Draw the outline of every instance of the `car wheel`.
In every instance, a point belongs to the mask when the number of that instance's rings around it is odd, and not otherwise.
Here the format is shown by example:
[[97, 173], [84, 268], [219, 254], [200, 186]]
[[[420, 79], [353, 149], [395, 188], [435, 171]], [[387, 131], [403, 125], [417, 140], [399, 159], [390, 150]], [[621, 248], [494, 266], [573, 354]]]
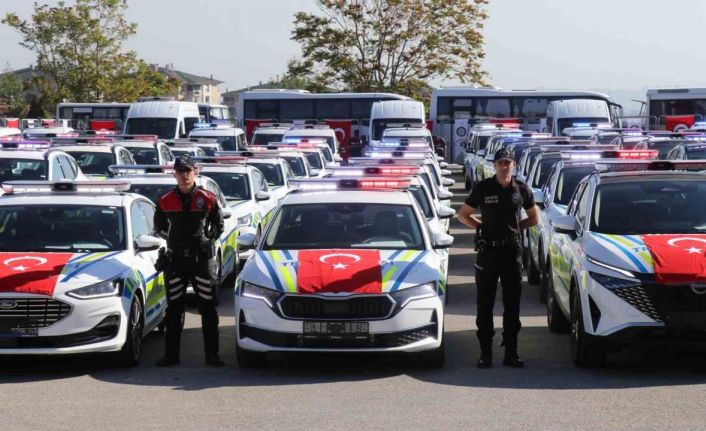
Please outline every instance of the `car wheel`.
[[235, 344], [236, 350], [236, 358], [240, 367], [249, 368], [260, 367], [266, 365], [266, 356], [264, 352], [257, 352], [242, 348], [236, 340]]
[[551, 267], [549, 264], [544, 274], [546, 274], [543, 279], [547, 285], [546, 288], [547, 295], [546, 299], [547, 307], [547, 321], [550, 332], [555, 333], [568, 333], [570, 326], [568, 321], [559, 306], [554, 294], [552, 274], [551, 273]]
[[586, 333], [584, 328], [582, 310], [580, 304], [580, 294], [574, 291], [572, 295], [571, 320], [571, 349], [572, 359], [576, 366], [586, 368], [590, 368], [602, 365], [605, 361], [606, 355], [606, 351], [595, 341], [591, 341]]
[[440, 346], [432, 350], [421, 352], [419, 353], [422, 363], [426, 366], [432, 368], [440, 368], [444, 366], [445, 360], [445, 344], [443, 338]]
[[533, 285], [538, 285], [540, 280], [540, 275], [538, 270], [532, 258], [528, 257], [529, 262], [527, 278], [529, 283]]
[[132, 302], [130, 312], [127, 323], [126, 340], [122, 348], [117, 354], [117, 362], [122, 365], [127, 366], [134, 366], [138, 364], [140, 360], [142, 352], [142, 341], [144, 322], [144, 318], [142, 312], [142, 304], [138, 297], [135, 297]]

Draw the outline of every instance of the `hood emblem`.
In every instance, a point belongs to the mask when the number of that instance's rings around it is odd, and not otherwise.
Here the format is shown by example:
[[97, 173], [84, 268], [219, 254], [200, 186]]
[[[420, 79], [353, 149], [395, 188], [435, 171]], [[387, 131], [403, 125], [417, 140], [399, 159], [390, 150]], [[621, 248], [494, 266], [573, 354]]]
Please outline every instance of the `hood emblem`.
[[3, 300], [5, 301], [0, 301], [0, 310], [10, 310], [15, 308], [18, 306], [17, 302], [9, 300]]

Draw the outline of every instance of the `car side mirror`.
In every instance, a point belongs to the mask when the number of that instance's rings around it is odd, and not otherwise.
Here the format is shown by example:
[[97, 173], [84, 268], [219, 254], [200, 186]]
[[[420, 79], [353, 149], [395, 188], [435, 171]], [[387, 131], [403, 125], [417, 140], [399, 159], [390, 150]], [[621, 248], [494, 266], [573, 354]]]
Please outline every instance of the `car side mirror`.
[[139, 251], [150, 251], [157, 250], [163, 244], [162, 240], [156, 237], [150, 235], [140, 234], [135, 239], [135, 248]]
[[480, 149], [476, 151], [477, 156], [482, 157], [484, 157], [486, 154], [486, 150], [484, 149]]
[[271, 195], [267, 192], [261, 191], [259, 191], [255, 193], [255, 197], [256, 201], [264, 201], [270, 199]]
[[553, 226], [555, 232], [563, 234], [575, 234], [578, 228], [578, 223], [574, 215], [564, 215], [559, 217], [554, 221]]
[[440, 172], [442, 176], [448, 176], [452, 175], [452, 172], [450, 170], [446, 169], [441, 169]]
[[437, 204], [437, 212], [440, 219], [447, 219], [453, 217], [456, 213], [454, 209], [448, 206], [439, 204], [438, 206]]
[[448, 248], [452, 245], [454, 241], [454, 237], [448, 234], [441, 232], [434, 232], [432, 240], [434, 250], [435, 249], [444, 249]]
[[437, 189], [437, 195], [439, 199], [450, 199], [453, 197], [453, 193], [449, 191], [445, 190]]
[[239, 235], [236, 239], [236, 243], [237, 242], [239, 246], [246, 247], [253, 247], [256, 239], [256, 235], [255, 233], [247, 232], [248, 233], [243, 233]]
[[448, 178], [443, 178], [441, 181], [443, 186], [449, 187], [454, 185], [455, 184], [455, 180]]
[[223, 209], [222, 212], [223, 219], [227, 219], [231, 218], [233, 214], [232, 213], [231, 211], [227, 209]]
[[336, 154], [334, 154], [333, 157], [334, 162], [339, 162], [343, 161], [343, 158], [340, 156]]
[[442, 169], [446, 169], [448, 167], [448, 163], [444, 161], [440, 161], [439, 163], [439, 167]]
[[310, 169], [310, 177], [317, 177], [320, 173], [321, 171], [318, 169]]

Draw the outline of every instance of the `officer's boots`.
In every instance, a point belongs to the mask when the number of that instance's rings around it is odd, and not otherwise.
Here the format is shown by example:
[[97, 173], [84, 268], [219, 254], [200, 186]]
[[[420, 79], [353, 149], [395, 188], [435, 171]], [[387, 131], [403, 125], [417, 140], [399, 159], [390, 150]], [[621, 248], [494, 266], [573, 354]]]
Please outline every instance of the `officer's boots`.
[[477, 363], [478, 368], [492, 368], [492, 339], [488, 341], [484, 341], [480, 342], [481, 354], [479, 359]]
[[504, 355], [503, 365], [515, 368], [520, 368], [524, 367], [524, 363], [519, 357], [517, 351], [517, 337], [505, 337], [503, 343], [505, 347], [505, 357]]

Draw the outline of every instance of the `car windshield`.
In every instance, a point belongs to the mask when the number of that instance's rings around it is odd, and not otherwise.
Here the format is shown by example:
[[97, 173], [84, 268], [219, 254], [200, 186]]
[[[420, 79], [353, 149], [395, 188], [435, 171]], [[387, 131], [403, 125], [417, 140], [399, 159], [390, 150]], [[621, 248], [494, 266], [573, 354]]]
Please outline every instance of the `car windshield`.
[[550, 158], [542, 158], [538, 163], [530, 186], [533, 188], [542, 188], [545, 184], [550, 172], [552, 167], [560, 159], [552, 157]]
[[609, 234], [659, 234], [682, 233], [706, 233], [706, 181], [686, 181], [659, 179], [624, 183], [604, 184], [600, 185], [596, 194], [591, 227], [592, 231]]
[[0, 182], [15, 180], [47, 180], [47, 162], [44, 160], [26, 159], [0, 158]]
[[489, 140], [490, 140], [491, 136], [479, 136], [478, 139], [478, 149], [485, 149]]
[[215, 139], [218, 144], [220, 144], [224, 151], [236, 151], [241, 150], [236, 147], [236, 140], [235, 136], [217, 136], [197, 135], [191, 134], [189, 138], [200, 138], [211, 139], [211, 140]]
[[122, 208], [117, 207], [78, 205], [44, 205], [31, 204], [19, 206], [0, 206], [0, 218], [2, 225], [0, 232], [0, 251], [5, 252], [99, 252], [125, 249], [125, 226]]
[[701, 160], [706, 159], [706, 147], [700, 147], [698, 148], [693, 148], [687, 149], [686, 154], [686, 159], [689, 160]]
[[281, 170], [279, 165], [271, 163], [264, 163], [250, 162], [249, 160], [248, 165], [255, 167], [262, 172], [269, 186], [279, 186], [284, 185], [284, 182]]
[[316, 203], [312, 204], [284, 205], [274, 218], [264, 244], [264, 249], [336, 249], [359, 248], [390, 249], [424, 249], [424, 244], [421, 229], [411, 205], [400, 205], [369, 203]]
[[137, 147], [133, 147], [125, 146], [132, 154], [137, 164], [155, 165], [159, 165], [158, 155], [156, 149], [152, 148]]
[[530, 152], [527, 156], [523, 169], [522, 173], [524, 177], [528, 176], [533, 163], [537, 156], [538, 156], [539, 152]]
[[270, 134], [260, 133], [256, 132], [253, 137], [251, 145], [266, 145], [270, 143], [277, 142], [281, 142], [283, 137], [283, 133]]
[[169, 191], [175, 188], [175, 184], [132, 184], [129, 191], [133, 193], [139, 194], [147, 198], [156, 204], [159, 198], [160, 197], [165, 194]]
[[177, 120], [174, 118], [131, 118], [127, 120], [125, 132], [127, 134], [157, 135], [161, 139], [172, 139], [176, 138]]
[[294, 176], [299, 177], [307, 177], [306, 167], [303, 161], [300, 157], [295, 157], [291, 156], [289, 157], [282, 157], [289, 165], [293, 172]]
[[74, 157], [82, 172], [87, 175], [95, 175], [108, 176], [112, 174], [108, 168], [111, 165], [115, 164], [115, 158], [113, 153], [103, 153], [79, 151], [66, 151]]
[[227, 200], [245, 200], [250, 199], [249, 186], [247, 175], [243, 173], [223, 172], [204, 172], [203, 175], [210, 177], [218, 184]]
[[321, 146], [321, 151], [324, 157], [327, 162], [333, 162], [333, 157], [330, 148]]
[[554, 203], [567, 206], [579, 182], [584, 178], [595, 170], [593, 165], [585, 165], [587, 166], [575, 167], [564, 170], [560, 173], [556, 188]]
[[607, 124], [611, 122], [608, 118], [600, 117], [581, 117], [579, 118], [561, 118], [557, 120], [558, 131], [562, 131], [567, 128], [575, 128], [574, 124], [587, 124], [585, 125], [594, 124]]
[[379, 119], [373, 120], [372, 140], [379, 141], [381, 138], [384, 130], [388, 128], [388, 124], [403, 123], [418, 123], [422, 120], [418, 119], [395, 119], [389, 118], [391, 119]]
[[322, 169], [323, 167], [318, 153], [308, 152], [304, 153], [311, 167], [315, 169]]
[[430, 219], [434, 217], [432, 209], [426, 194], [422, 186], [418, 185], [411, 185], [409, 189], [419, 205], [422, 210], [424, 214], [425, 218]]

